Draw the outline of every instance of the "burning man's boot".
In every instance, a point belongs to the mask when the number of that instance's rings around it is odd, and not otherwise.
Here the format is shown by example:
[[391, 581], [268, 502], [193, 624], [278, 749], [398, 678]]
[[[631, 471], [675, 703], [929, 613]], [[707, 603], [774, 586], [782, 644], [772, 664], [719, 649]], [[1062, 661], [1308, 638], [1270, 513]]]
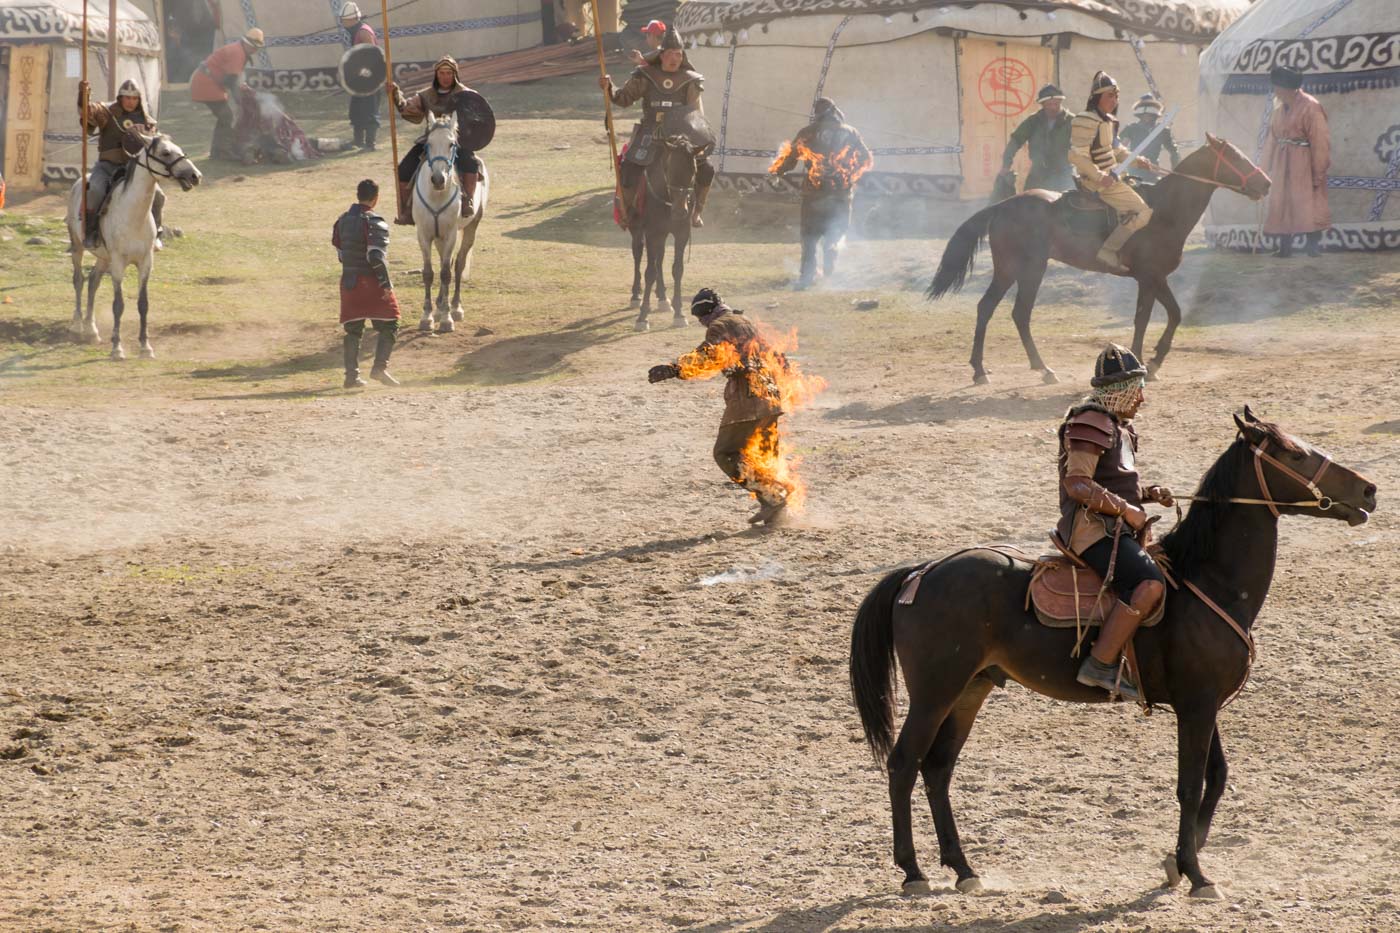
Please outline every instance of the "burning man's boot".
[[85, 216], [85, 232], [84, 247], [87, 249], [96, 249], [100, 240], [99, 218], [98, 210], [88, 210]]
[[759, 500], [761, 504], [759, 510], [749, 517], [748, 524], [768, 524], [774, 521], [787, 505], [787, 495], [773, 495], [765, 493], [759, 493]]
[[839, 250], [836, 246], [832, 245], [824, 247], [823, 260], [823, 273], [825, 277], [829, 279], [833, 276], [839, 255]]
[[814, 237], [804, 237], [802, 241], [801, 264], [799, 278], [795, 286], [795, 290], [804, 290], [811, 287], [815, 282], [817, 274], [817, 255], [818, 239]]
[[378, 338], [374, 360], [371, 371], [371, 378], [387, 386], [399, 386], [400, 384], [387, 370], [387, 365], [396, 341], [396, 335], [391, 329], [378, 330]]
[[1321, 256], [1320, 238], [1321, 240], [1321, 232], [1311, 232], [1306, 235], [1305, 242], [1305, 255], [1315, 258]]
[[460, 173], [459, 180], [462, 188], [461, 215], [464, 219], [471, 217], [476, 213], [476, 193], [479, 177], [476, 173]]
[[366, 382], [359, 376], [358, 359], [360, 344], [360, 334], [347, 334], [343, 337], [345, 377], [344, 388], [357, 388], [367, 386]]
[[692, 211], [692, 226], [699, 228], [703, 228], [704, 224], [701, 216], [708, 197], [711, 185], [704, 185], [696, 188], [694, 205]]
[[410, 226], [414, 223], [412, 215], [413, 181], [408, 182], [398, 181], [398, 211], [394, 224]]
[[1136, 685], [1124, 672], [1121, 677], [1119, 659], [1123, 649], [1138, 628], [1143, 614], [1125, 603], [1117, 602], [1109, 617], [1104, 623], [1089, 655], [1080, 666], [1077, 676], [1078, 683], [1104, 689], [1111, 695], [1119, 695], [1128, 701], [1139, 702], [1142, 697]]

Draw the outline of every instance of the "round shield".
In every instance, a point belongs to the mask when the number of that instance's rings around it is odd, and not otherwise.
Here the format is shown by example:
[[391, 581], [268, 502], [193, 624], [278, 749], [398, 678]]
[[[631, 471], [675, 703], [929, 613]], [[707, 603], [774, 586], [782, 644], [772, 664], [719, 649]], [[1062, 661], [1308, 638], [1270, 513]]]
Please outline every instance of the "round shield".
[[494, 137], [496, 125], [494, 113], [485, 98], [474, 90], [467, 90], [457, 94], [457, 114], [459, 130], [459, 146], [472, 151], [478, 151], [487, 147]]
[[659, 135], [662, 139], [668, 140], [678, 137], [684, 139], [695, 151], [701, 151], [715, 144], [716, 138], [710, 125], [697, 106], [667, 111]]
[[383, 51], [376, 45], [365, 43], [350, 47], [343, 55], [339, 67], [339, 78], [341, 86], [352, 96], [363, 97], [378, 94], [384, 87], [387, 74], [386, 60]]

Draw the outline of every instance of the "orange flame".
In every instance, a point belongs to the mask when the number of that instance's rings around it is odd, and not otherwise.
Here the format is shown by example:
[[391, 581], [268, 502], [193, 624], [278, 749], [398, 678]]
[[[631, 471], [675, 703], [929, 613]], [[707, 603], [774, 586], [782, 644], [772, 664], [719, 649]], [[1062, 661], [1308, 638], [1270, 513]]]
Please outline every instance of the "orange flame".
[[798, 159], [808, 163], [807, 184], [813, 189], [851, 190], [856, 183], [873, 165], [873, 159], [867, 152], [849, 145], [830, 155], [815, 152], [801, 138], [783, 144], [776, 159], [769, 167], [769, 173], [778, 172], [786, 160], [795, 152]]
[[[756, 324], [760, 338], [741, 349], [730, 343], [706, 346], [679, 357], [677, 364], [681, 379], [705, 379], [722, 373], [728, 376], [742, 375], [753, 396], [775, 402], [786, 415], [807, 406], [828, 386], [824, 378], [802, 372], [799, 364], [787, 356], [798, 347], [796, 328], [782, 334], [762, 324]], [[808, 487], [797, 471], [802, 458], [783, 453], [788, 435], [785, 422], [780, 420], [778, 424], [755, 432], [747, 441], [741, 453], [740, 480], [756, 499], [760, 490], [787, 501], [789, 510], [802, 511]]]

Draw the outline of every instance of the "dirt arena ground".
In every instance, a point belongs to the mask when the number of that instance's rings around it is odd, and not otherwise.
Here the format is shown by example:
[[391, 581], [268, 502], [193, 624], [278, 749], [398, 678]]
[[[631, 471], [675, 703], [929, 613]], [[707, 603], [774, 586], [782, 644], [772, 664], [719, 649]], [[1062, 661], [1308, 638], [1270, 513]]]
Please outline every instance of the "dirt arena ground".
[[[644, 372], [695, 343], [697, 328], [632, 333], [623, 239], [606, 228], [597, 120], [571, 86], [501, 92], [500, 174], [463, 331], [404, 340], [394, 360], [404, 388], [340, 391], [329, 226], [353, 182], [388, 158], [338, 157], [313, 174], [212, 167], [200, 192], [171, 196], [185, 235], [160, 257], [153, 299], [157, 361], [106, 362], [104, 349], [66, 345], [66, 266], [59, 246], [20, 248], [33, 229], [53, 231], [56, 197], [19, 205], [0, 224], [0, 414], [0, 459], [7, 477], [0, 573], [0, 928], [18, 930], [1157, 930], [1393, 930], [1400, 912], [1399, 526], [1390, 493], [1400, 487], [1400, 263], [1392, 256], [1276, 260], [1213, 254], [1196, 242], [1174, 280], [1191, 316], [1140, 419], [1145, 475], [1187, 490], [1234, 436], [1230, 413], [1246, 402], [1378, 483], [1381, 507], [1364, 527], [1294, 517], [1283, 522], [1278, 574], [1259, 622], [1255, 677], [1220, 723], [1232, 775], [1202, 864], [1227, 899], [1204, 903], [1158, 886], [1176, 826], [1174, 717], [1052, 703], [1014, 684], [989, 699], [955, 776], [953, 799], [967, 851], [991, 891], [966, 898], [938, 868], [932, 821], [916, 790], [915, 834], [934, 894], [901, 899], [891, 856], [886, 782], [862, 742], [845, 681], [850, 625], [857, 602], [885, 570], [972, 543], [1010, 542], [1037, 549], [1054, 517], [1054, 429], [1106, 340], [1128, 340], [1131, 293], [1056, 270], [1033, 321], [1042, 352], [1066, 381], [1046, 386], [1028, 368], [1005, 309], [991, 327], [992, 385], [969, 386], [968, 343], [985, 267], [958, 298], [928, 307], [920, 296], [943, 242], [923, 237], [857, 239], [830, 288], [792, 294], [792, 230], [742, 228], [724, 198], [693, 249], [685, 292], [713, 283], [754, 315], [801, 334], [800, 361], [831, 385], [791, 426], [812, 491], [807, 513], [783, 529], [749, 530], [744, 495], [723, 483], [708, 455], [720, 409], [718, 382], [648, 386]], [[401, 290], [413, 295], [415, 265], [400, 236], [393, 251]], [[204, 145], [199, 116], [176, 110], [173, 124]], [[320, 203], [284, 199], [287, 184], [309, 185]], [[342, 103], [316, 114], [330, 133]], [[275, 224], [248, 206], [278, 204]]]

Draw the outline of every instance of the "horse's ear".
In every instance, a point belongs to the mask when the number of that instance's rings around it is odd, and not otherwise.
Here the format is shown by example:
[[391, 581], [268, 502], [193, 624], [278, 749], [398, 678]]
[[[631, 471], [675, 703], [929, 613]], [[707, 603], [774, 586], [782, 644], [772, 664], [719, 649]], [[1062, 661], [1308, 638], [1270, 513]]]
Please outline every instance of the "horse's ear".
[[1258, 421], [1246, 405], [1242, 417], [1237, 413], [1233, 417], [1240, 434], [1252, 443], [1258, 443], [1265, 431], [1259, 425]]
[[1254, 415], [1249, 405], [1247, 403], [1243, 409], [1245, 420], [1252, 423], [1258, 423], [1259, 419]]
[[1205, 136], [1208, 143], [1212, 148], [1219, 148], [1221, 142], [1220, 138], [1206, 132]]

